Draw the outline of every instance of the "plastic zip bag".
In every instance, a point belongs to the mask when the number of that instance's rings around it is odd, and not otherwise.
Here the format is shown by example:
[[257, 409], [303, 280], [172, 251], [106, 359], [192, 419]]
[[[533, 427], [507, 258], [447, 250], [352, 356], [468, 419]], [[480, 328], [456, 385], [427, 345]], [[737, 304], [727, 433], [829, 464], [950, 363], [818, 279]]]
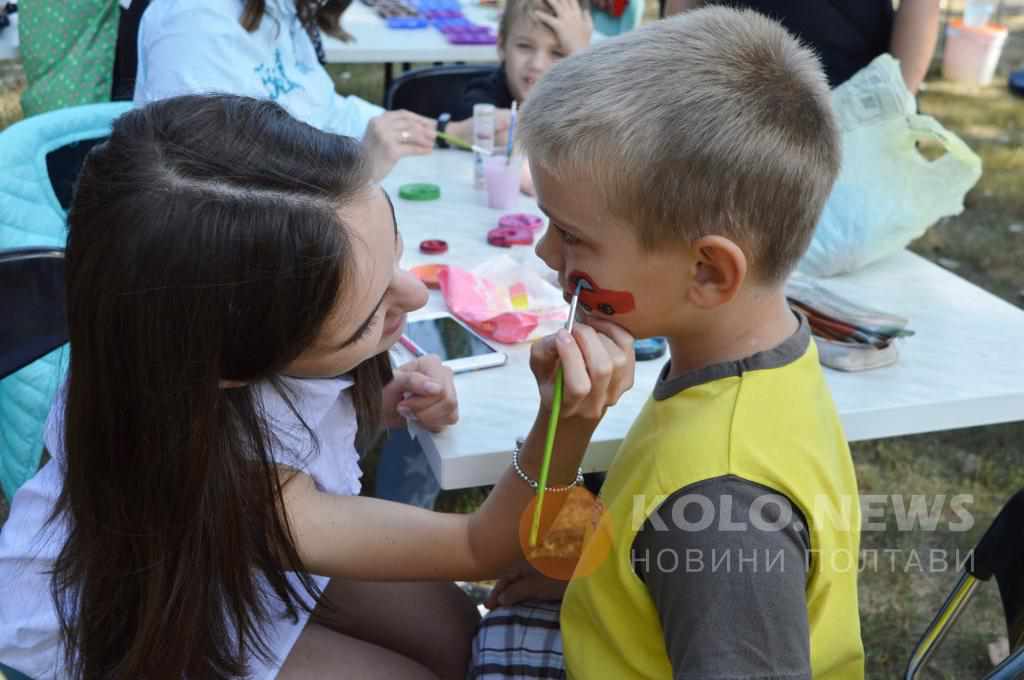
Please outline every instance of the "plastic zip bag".
[[[956, 135], [942, 127], [934, 118], [916, 113], [916, 102], [904, 84], [897, 60], [887, 54], [880, 56], [833, 92], [833, 105], [841, 131], [843, 160], [841, 170], [808, 249], [797, 269], [820, 278], [850, 272], [900, 251], [941, 218], [962, 212], [964, 195], [977, 183], [982, 171], [982, 160]], [[936, 160], [927, 160], [916, 147], [919, 142], [935, 143], [946, 152]]]

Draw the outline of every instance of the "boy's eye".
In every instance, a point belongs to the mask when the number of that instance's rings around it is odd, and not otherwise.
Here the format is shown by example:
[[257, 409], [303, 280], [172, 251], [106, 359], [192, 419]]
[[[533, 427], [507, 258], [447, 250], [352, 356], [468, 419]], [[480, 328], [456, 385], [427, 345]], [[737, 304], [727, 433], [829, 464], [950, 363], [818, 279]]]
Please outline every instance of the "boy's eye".
[[558, 226], [552, 223], [552, 225], [566, 245], [574, 245], [580, 243], [580, 239]]

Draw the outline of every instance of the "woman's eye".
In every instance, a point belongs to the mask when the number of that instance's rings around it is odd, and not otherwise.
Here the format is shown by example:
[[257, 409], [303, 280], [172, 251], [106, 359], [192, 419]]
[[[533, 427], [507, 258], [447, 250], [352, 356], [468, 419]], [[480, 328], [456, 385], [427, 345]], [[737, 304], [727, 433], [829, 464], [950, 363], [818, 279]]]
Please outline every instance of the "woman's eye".
[[368, 336], [368, 335], [378, 323], [379, 315], [374, 315], [370, 323], [360, 330], [358, 334], [351, 339], [351, 344], [355, 344], [361, 340]]

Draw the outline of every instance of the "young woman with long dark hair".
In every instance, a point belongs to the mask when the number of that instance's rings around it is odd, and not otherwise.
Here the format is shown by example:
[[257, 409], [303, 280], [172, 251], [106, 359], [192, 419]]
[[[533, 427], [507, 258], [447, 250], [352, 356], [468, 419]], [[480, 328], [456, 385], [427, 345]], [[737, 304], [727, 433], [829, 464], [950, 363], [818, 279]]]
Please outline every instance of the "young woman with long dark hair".
[[[52, 458], [16, 495], [0, 540], [0, 660], [37, 678], [171, 679], [218, 678], [461, 678], [477, 613], [447, 580], [491, 577], [521, 557], [516, 526], [534, 490], [509, 469], [476, 514], [448, 515], [359, 496], [358, 453], [387, 422], [401, 422], [401, 411], [438, 430], [458, 416], [451, 377], [433, 358], [391, 371], [386, 350], [401, 336], [406, 313], [424, 304], [427, 294], [416, 278], [398, 267], [403, 245], [387, 195], [372, 181], [359, 143], [297, 122], [275, 103], [231, 96], [171, 98], [127, 113], [85, 162], [70, 213], [66, 258], [70, 372], [51, 412], [44, 441]], [[537, 479], [557, 363], [564, 367], [565, 395], [550, 485], [569, 484], [603, 411], [632, 383], [632, 339], [618, 326], [595, 322], [535, 343], [530, 361], [541, 395], [538, 416], [520, 452], [521, 470]]]

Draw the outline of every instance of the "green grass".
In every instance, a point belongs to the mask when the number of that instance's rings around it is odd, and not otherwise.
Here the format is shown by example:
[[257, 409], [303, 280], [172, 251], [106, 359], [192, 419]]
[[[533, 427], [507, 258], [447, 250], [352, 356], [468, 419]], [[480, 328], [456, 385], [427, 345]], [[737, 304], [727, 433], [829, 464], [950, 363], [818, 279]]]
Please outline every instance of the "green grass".
[[[941, 221], [910, 247], [927, 258], [956, 261], [958, 274], [1013, 304], [1024, 306], [1024, 234], [1011, 232], [1008, 226], [1024, 222], [1024, 100], [1010, 97], [1001, 83], [973, 92], [940, 81], [935, 68], [920, 102], [921, 109], [961, 135], [985, 161], [985, 175], [968, 197], [964, 214]], [[897, 532], [889, 512], [886, 532], [863, 532], [863, 549], [899, 551], [899, 556], [936, 549], [965, 552], [972, 547], [1005, 500], [1024, 485], [1024, 422], [853, 444], [852, 449], [862, 493], [943, 494], [973, 494], [974, 529], [965, 533], [912, 531]], [[869, 679], [900, 677], [910, 650], [956, 580], [955, 571], [905, 570], [905, 558], [899, 559], [894, 570], [884, 558], [878, 570], [864, 569], [860, 581], [860, 613]], [[998, 596], [990, 583], [980, 593], [931, 665], [927, 678], [978, 679], [991, 669], [986, 645], [1005, 633]], [[340, 92], [379, 102], [383, 94], [383, 67], [333, 64], [330, 69]], [[17, 95], [24, 82], [16, 65], [0, 62], [0, 130], [22, 117]], [[1024, 66], [1024, 0], [1003, 2], [1003, 18], [1014, 31], [1004, 53], [1003, 68]], [[467, 513], [479, 505], [485, 494], [481, 488], [443, 493], [437, 508]], [[0, 518], [6, 514], [0, 501]]]
[[[905, 569], [911, 550], [924, 558], [930, 549], [965, 554], [976, 543], [998, 509], [1016, 490], [1024, 487], [1024, 477], [1019, 466], [1024, 425], [1013, 424], [855, 444], [852, 449], [862, 494], [923, 494], [932, 499], [936, 494], [972, 494], [975, 502], [968, 507], [976, 521], [972, 530], [964, 533], [912, 531], [898, 532], [891, 513], [887, 513], [888, 529], [883, 532], [863, 532], [861, 547], [869, 551], [899, 550], [895, 570], [886, 558], [882, 569], [864, 569], [860, 578], [861, 618], [870, 678], [895, 676], [906, 661], [908, 652], [957, 578], [956, 571]], [[932, 677], [964, 678], [981, 677], [991, 668], [985, 645], [1006, 633], [994, 587], [984, 588], [933, 664], [943, 672]]]
[[[383, 65], [358, 65], [328, 64], [327, 69], [335, 83], [337, 90], [343, 94], [358, 96], [368, 101], [383, 105], [385, 78]], [[399, 75], [400, 71], [396, 68], [395, 75]]]

